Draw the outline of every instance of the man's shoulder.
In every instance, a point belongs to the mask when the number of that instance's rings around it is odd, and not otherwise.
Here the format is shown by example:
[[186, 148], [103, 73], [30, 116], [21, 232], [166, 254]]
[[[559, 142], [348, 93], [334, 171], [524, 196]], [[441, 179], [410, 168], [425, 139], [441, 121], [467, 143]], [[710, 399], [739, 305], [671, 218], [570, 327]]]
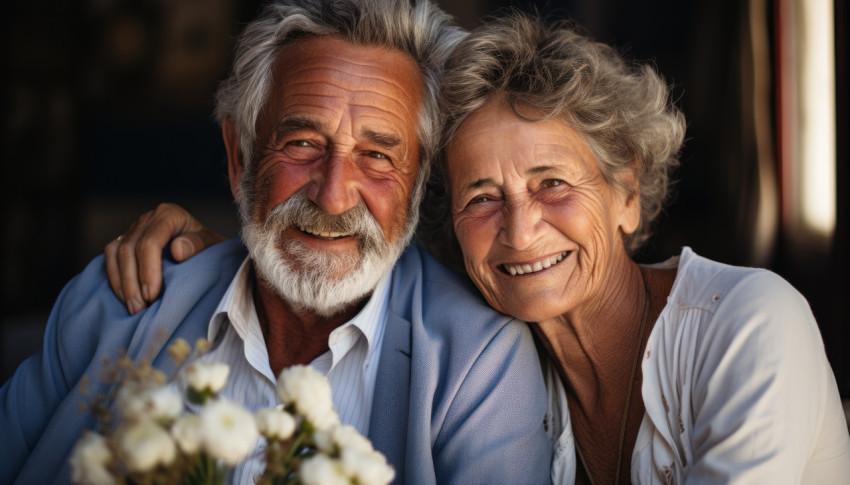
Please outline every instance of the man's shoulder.
[[484, 300], [470, 280], [464, 275], [457, 274], [443, 265], [419, 246], [414, 244], [407, 249], [394, 268], [390, 306], [393, 311], [414, 323], [421, 323], [427, 333], [472, 337], [472, 340], [481, 339], [487, 340], [487, 334], [491, 338], [508, 326], [518, 325], [518, 331], [525, 329], [525, 324], [492, 309]]
[[[208, 289], [212, 285], [225, 281], [229, 282], [248, 253], [237, 238], [212, 246], [182, 263], [175, 262], [166, 251], [163, 255], [163, 288], [160, 299], [176, 293], [184, 297], [191, 287]], [[105, 310], [123, 312], [123, 306], [112, 293], [107, 277], [104, 256], [100, 255], [92, 260], [84, 269], [67, 284], [57, 303], [84, 302], [96, 294], [111, 294], [113, 298], [104, 297]]]
[[107, 279], [103, 255], [92, 260], [83, 271], [68, 283], [56, 301], [51, 317], [57, 332], [66, 333], [71, 331], [78, 336], [88, 335], [87, 342], [115, 338], [123, 344], [143, 327], [177, 326], [190, 315], [196, 315], [207, 307], [214, 309], [246, 255], [246, 251], [238, 240], [231, 240], [211, 247], [183, 263], [176, 263], [166, 254], [163, 259], [163, 289], [158, 299], [141, 312], [131, 316], [112, 290]]
[[241, 264], [247, 256], [247, 251], [240, 239], [235, 238], [212, 246], [183, 262], [179, 263], [174, 262], [170, 257], [163, 257], [163, 266], [164, 292], [174, 290], [168, 287], [168, 283], [196, 282], [194, 283], [226, 281], [229, 283], [238, 270]]

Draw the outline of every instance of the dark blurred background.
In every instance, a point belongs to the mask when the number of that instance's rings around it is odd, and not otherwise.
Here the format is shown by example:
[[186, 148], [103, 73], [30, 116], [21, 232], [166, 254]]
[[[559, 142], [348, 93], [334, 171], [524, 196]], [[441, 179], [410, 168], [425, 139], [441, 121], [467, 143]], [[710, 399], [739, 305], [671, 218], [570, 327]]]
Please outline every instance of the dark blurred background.
[[[0, 281], [3, 315], [0, 324], [0, 383], [8, 377], [23, 357], [37, 350], [50, 307], [64, 284], [138, 216], [161, 201], [177, 202], [223, 233], [236, 236], [238, 228], [229, 190], [219, 129], [211, 116], [215, 86], [227, 74], [234, 39], [263, 3], [256, 0], [105, 0], [37, 2], [13, 1], [5, 3], [0, 28], [0, 105], [2, 109], [2, 240]], [[802, 134], [809, 124], [800, 86], [806, 84], [797, 69], [811, 57], [802, 51], [806, 0], [567, 0], [559, 2], [514, 2], [479, 0], [457, 3], [438, 2], [467, 28], [474, 28], [482, 17], [509, 6], [535, 10], [549, 19], [570, 18], [581, 24], [592, 37], [614, 45], [628, 58], [653, 63], [674, 86], [673, 92], [689, 122], [675, 196], [658, 225], [654, 240], [637, 259], [660, 262], [688, 244], [699, 254], [730, 264], [767, 267], [785, 277], [808, 298], [819, 324], [843, 397], [850, 397], [850, 362], [848, 230], [848, 134], [847, 73], [847, 10], [843, 0], [822, 3], [834, 12], [833, 53], [821, 49], [834, 63], [835, 154], [817, 155], [834, 174], [819, 192], [836, 194], [830, 210], [817, 209], [834, 223], [812, 229], [802, 209], [808, 195], [800, 187], [800, 174], [813, 157], [800, 152]]]

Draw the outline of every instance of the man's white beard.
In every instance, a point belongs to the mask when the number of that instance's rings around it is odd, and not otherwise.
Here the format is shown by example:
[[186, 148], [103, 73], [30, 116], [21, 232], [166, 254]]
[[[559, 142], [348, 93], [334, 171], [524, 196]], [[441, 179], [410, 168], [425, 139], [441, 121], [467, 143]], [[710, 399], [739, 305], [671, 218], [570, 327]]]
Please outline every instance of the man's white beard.
[[[246, 201], [244, 185], [237, 199], [242, 220], [242, 236], [259, 275], [285, 300], [297, 310], [310, 310], [323, 317], [332, 316], [372, 292], [382, 277], [390, 271], [410, 240], [415, 228], [415, 217], [408, 217], [404, 232], [395, 243], [387, 242], [380, 226], [363, 203], [337, 216], [327, 214], [300, 191], [273, 209], [262, 224], [254, 221], [252, 204]], [[281, 239], [284, 232], [290, 225], [297, 231], [299, 226], [315, 231], [354, 233], [359, 240], [357, 255], [339, 255], [313, 249], [300, 241]]]

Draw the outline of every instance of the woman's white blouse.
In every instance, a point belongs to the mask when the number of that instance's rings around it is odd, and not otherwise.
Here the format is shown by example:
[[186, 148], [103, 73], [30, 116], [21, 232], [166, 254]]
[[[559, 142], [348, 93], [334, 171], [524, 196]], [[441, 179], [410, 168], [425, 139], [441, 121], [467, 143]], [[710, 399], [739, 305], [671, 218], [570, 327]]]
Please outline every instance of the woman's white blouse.
[[[729, 266], [700, 257], [686, 247], [679, 256], [656, 267], [679, 267], [671, 294], [649, 337], [642, 364], [643, 380], [641, 390], [646, 410], [631, 459], [633, 484], [704, 483], [779, 484], [783, 483], [850, 484], [850, 439], [835, 380], [825, 355], [819, 330], [805, 299], [782, 278], [766, 270]], [[553, 443], [552, 481], [557, 484], [569, 484], [575, 481], [576, 456], [564, 389], [552, 365], [546, 363], [544, 370], [549, 391], [548, 431]]]

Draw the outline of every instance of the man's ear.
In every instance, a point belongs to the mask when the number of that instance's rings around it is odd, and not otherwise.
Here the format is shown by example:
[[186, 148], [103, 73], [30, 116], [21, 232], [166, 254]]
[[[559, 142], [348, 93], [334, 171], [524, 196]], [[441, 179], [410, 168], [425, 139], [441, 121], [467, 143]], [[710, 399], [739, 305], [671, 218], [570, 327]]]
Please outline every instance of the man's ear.
[[625, 190], [620, 190], [622, 199], [624, 204], [620, 213], [619, 220], [619, 226], [624, 234], [631, 234], [638, 228], [640, 221], [641, 214], [640, 201], [640, 189], [638, 180], [633, 168], [618, 176], [620, 182], [628, 188]]
[[228, 162], [228, 172], [231, 189], [234, 199], [238, 195], [244, 170], [244, 166], [239, 145], [239, 139], [234, 121], [231, 117], [226, 117], [221, 121], [222, 136], [224, 141]]

